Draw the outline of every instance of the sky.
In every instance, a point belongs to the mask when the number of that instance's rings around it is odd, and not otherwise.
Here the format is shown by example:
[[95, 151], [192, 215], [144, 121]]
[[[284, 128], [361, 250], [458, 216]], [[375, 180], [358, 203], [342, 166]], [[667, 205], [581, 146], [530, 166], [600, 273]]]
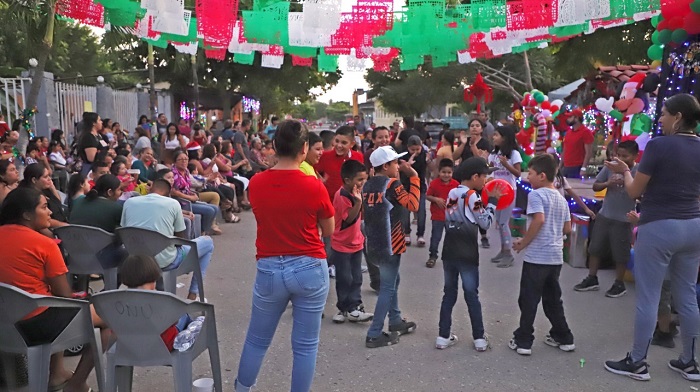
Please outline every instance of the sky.
[[[335, 102], [342, 101], [351, 102], [352, 98], [352, 93], [357, 89], [361, 89], [368, 90], [369, 87], [364, 78], [365, 71], [359, 72], [355, 71], [351, 72], [347, 70], [344, 59], [342, 56], [339, 62], [339, 67], [343, 74], [343, 75], [337, 84], [332, 88], [318, 97], [317, 101], [327, 103], [331, 100]], [[359, 103], [365, 102], [367, 97], [362, 94], [359, 98]], [[315, 89], [311, 91], [317, 94], [321, 92], [321, 89]]]

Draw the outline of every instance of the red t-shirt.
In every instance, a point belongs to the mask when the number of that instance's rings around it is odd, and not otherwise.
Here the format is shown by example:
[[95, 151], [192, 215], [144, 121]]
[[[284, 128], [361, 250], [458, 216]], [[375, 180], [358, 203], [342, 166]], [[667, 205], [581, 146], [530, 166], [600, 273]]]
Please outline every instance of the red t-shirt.
[[563, 150], [564, 152], [563, 163], [565, 167], [571, 167], [580, 166], [584, 163], [585, 155], [585, 145], [593, 143], [594, 139], [594, 135], [589, 129], [584, 126], [580, 126], [577, 130], [570, 129], [566, 134], [563, 141]]
[[10, 127], [8, 125], [5, 121], [0, 121], [0, 137], [4, 136], [5, 133], [9, 131], [10, 131]]
[[[53, 296], [47, 279], [65, 275], [68, 271], [57, 243], [53, 240], [27, 227], [20, 225], [2, 225], [0, 229], [0, 236], [9, 246], [3, 247], [3, 256], [0, 265], [0, 282], [14, 286], [32, 294], [47, 296]], [[46, 308], [38, 308], [25, 317], [32, 317], [43, 312]]]
[[334, 209], [322, 183], [316, 178], [305, 174], [299, 170], [267, 170], [253, 176], [248, 187], [251, 206], [257, 222], [256, 257], [261, 258], [279, 256], [307, 256], [322, 259], [327, 257], [321, 240], [317, 223], [319, 219], [327, 219], [334, 216]]
[[352, 222], [347, 222], [348, 213], [355, 203], [363, 203], [357, 201], [351, 194], [341, 187], [336, 193], [333, 200], [333, 206], [335, 210], [335, 228], [331, 238], [331, 246], [333, 250], [345, 253], [354, 253], [362, 250], [364, 245], [364, 237], [361, 231], [361, 217], [359, 213]]
[[324, 152], [318, 163], [314, 167], [318, 173], [327, 178], [325, 184], [329, 197], [334, 197], [335, 193], [342, 187], [343, 181], [340, 174], [340, 170], [343, 163], [349, 159], [355, 160], [364, 164], [364, 158], [362, 153], [355, 151], [349, 151], [348, 155], [342, 156], [337, 155], [334, 149], [329, 151]]
[[[451, 179], [446, 185], [440, 178], [436, 178], [430, 183], [425, 196], [431, 196], [441, 198], [447, 201], [450, 190], [451, 190], [459, 186], [459, 182], [453, 179]], [[445, 221], [445, 210], [438, 207], [435, 203], [431, 202], [430, 208], [431, 216], [431, 220], [438, 221]]]

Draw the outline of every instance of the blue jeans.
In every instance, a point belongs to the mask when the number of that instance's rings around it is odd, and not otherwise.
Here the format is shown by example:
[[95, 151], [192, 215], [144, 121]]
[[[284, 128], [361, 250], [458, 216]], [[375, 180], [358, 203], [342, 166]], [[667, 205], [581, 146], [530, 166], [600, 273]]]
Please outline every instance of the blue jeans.
[[329, 289], [328, 267], [325, 259], [318, 259], [305, 256], [278, 256], [258, 259], [256, 279], [253, 290], [252, 311], [249, 325], [234, 387], [236, 391], [250, 391], [255, 383], [265, 355], [270, 345], [280, 319], [291, 299], [293, 307], [293, 323], [292, 334], [293, 364], [291, 386], [291, 392], [305, 392], [310, 390], [315, 370], [322, 314]]
[[445, 222], [443, 221], [431, 220], [432, 224], [430, 243], [429, 250], [429, 257], [438, 258], [438, 248], [443, 235], [444, 227], [445, 229]]
[[399, 271], [401, 255], [393, 255], [379, 261], [379, 267], [381, 280], [379, 293], [374, 312], [374, 317], [371, 325], [368, 331], [367, 336], [371, 338], [378, 338], [382, 333], [384, 325], [384, 321], [388, 313], [389, 321], [389, 325], [394, 325], [402, 322], [401, 313], [398, 306], [398, 288], [400, 281]]
[[[417, 231], [416, 233], [418, 237], [423, 237], [425, 233], [426, 223], [426, 206], [427, 208], [426, 199], [426, 190], [421, 189], [419, 205], [419, 209], [416, 214], [417, 222]], [[404, 231], [407, 236], [411, 234], [412, 231], [411, 226], [411, 212], [405, 209], [404, 214]]]
[[340, 312], [350, 312], [354, 310], [362, 304], [361, 293], [362, 281], [363, 281], [361, 265], [363, 251], [358, 251], [354, 253], [346, 253], [333, 250], [332, 255], [332, 262], [336, 269], [336, 281], [337, 307]]
[[481, 305], [478, 294], [479, 276], [478, 265], [456, 260], [443, 260], [444, 280], [444, 293], [440, 310], [439, 331], [439, 336], [445, 338], [449, 338], [451, 333], [452, 315], [452, 311], [457, 301], [459, 278], [461, 276], [465, 300], [468, 308], [472, 329], [472, 335], [473, 339], [480, 339], [484, 337], [484, 330]]
[[[214, 244], [212, 238], [207, 236], [196, 237], [193, 241], [196, 243], [199, 259], [199, 263], [202, 275], [203, 279], [211, 260], [214, 249]], [[180, 266], [191, 247], [186, 245], [178, 248], [177, 256], [176, 257], [172, 264], [162, 269], [166, 271], [175, 269]], [[199, 295], [199, 283], [193, 275], [188, 293], [193, 293]], [[205, 301], [202, 297], [201, 301]]]
[[213, 205], [202, 203], [192, 203], [191, 206], [192, 211], [194, 214], [198, 214], [202, 216], [202, 223], [201, 227], [202, 233], [210, 231], [213, 224], [219, 212], [219, 207]]

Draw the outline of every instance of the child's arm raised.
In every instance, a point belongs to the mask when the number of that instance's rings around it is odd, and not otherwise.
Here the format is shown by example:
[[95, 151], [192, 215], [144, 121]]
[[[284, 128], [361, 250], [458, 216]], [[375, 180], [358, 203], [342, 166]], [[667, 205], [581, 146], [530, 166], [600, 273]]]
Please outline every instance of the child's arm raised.
[[410, 183], [408, 191], [405, 189], [397, 179], [390, 182], [390, 187], [389, 191], [393, 191], [395, 195], [397, 202], [405, 208], [412, 212], [417, 212], [419, 208], [420, 196], [420, 179], [416, 171], [411, 167], [412, 159], [407, 162], [403, 160], [400, 165], [400, 170], [409, 176]]
[[486, 206], [482, 205], [484, 204], [477, 192], [473, 191], [470, 191], [467, 196], [468, 198], [464, 206], [471, 211], [478, 225], [481, 229], [488, 230], [493, 222], [495, 211], [495, 205], [496, 205], [501, 194], [495, 195], [493, 191], [489, 196], [489, 199]]
[[347, 227], [355, 223], [359, 215], [362, 208], [362, 197], [361, 188], [355, 186], [352, 196], [354, 197], [355, 201], [351, 208], [348, 210], [347, 215], [343, 222]]

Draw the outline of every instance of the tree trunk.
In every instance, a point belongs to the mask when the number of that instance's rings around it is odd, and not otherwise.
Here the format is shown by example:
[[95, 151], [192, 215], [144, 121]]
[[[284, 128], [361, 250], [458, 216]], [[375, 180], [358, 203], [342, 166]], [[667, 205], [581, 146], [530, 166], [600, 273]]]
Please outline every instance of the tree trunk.
[[148, 47], [148, 59], [149, 81], [150, 86], [149, 90], [150, 98], [150, 103], [151, 121], [155, 122], [157, 118], [156, 105], [157, 107], [157, 100], [155, 88], [155, 82], [154, 59], [154, 52], [153, 47], [149, 42]]
[[191, 56], [191, 62], [193, 82], [194, 91], [195, 107], [195, 121], [198, 121], [199, 115], [198, 110], [199, 112], [199, 88], [197, 68], [197, 59], [196, 54]]
[[[47, 22], [45, 34], [41, 45], [41, 49], [38, 55], [37, 66], [30, 70], [32, 74], [31, 76], [32, 80], [31, 87], [25, 105], [25, 109], [31, 109], [37, 106], [39, 94], [44, 78], [44, 71], [53, 45], [53, 41], [55, 24], [55, 6], [54, 1], [48, 1], [46, 4], [48, 8], [47, 11]], [[29, 139], [28, 132], [20, 132], [20, 136], [17, 145], [18, 150], [24, 155]]]
[[531, 72], [531, 69], [527, 52], [528, 51], [524, 51], [523, 54], [524, 63], [525, 75], [525, 82], [527, 86], [528, 91], [532, 91], [534, 89]]

